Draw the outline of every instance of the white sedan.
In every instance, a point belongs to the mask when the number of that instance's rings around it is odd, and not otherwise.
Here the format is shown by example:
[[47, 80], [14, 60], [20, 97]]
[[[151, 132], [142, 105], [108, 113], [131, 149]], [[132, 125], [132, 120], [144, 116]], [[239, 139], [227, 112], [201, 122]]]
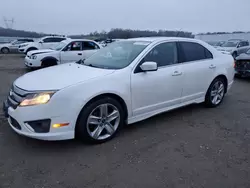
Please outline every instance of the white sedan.
[[34, 50], [28, 52], [25, 58], [25, 65], [28, 67], [34, 68], [43, 67], [47, 67], [60, 64], [71, 62], [75, 62], [81, 59], [85, 59], [87, 58], [101, 48], [101, 46], [94, 41], [85, 39], [68, 39], [61, 42], [53, 49]]
[[14, 82], [8, 98], [4, 104], [5, 114], [13, 130], [19, 134], [29, 137], [45, 140], [59, 140], [72, 139], [76, 137], [95, 143], [104, 142], [114, 137], [124, 124], [131, 124], [161, 113], [193, 103], [204, 103], [209, 107], [215, 107], [221, 104], [225, 95], [232, 86], [234, 77], [234, 57], [221, 53], [208, 44], [198, 40], [181, 38], [157, 38], [144, 38], [130, 39], [113, 43], [106, 47], [101, 49], [86, 60], [82, 60], [75, 63], [71, 63], [40, 70], [25, 74]]

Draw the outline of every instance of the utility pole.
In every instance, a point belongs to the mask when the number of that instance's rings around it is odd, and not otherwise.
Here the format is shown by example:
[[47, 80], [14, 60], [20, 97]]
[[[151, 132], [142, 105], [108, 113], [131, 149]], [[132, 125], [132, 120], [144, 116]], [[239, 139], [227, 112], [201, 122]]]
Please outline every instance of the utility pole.
[[5, 23], [5, 27], [8, 29], [12, 29], [15, 21], [14, 18], [10, 19], [8, 19], [5, 17], [3, 17], [4, 23]]

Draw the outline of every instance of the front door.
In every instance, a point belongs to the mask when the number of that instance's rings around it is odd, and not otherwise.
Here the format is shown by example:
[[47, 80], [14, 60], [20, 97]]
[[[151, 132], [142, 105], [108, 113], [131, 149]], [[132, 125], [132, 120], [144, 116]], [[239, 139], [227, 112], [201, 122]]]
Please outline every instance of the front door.
[[82, 43], [81, 41], [74, 41], [72, 42], [65, 47], [60, 53], [60, 63], [64, 63], [75, 62], [83, 58]]
[[[182, 92], [182, 81], [183, 81], [181, 68], [178, 63], [177, 47], [175, 42], [166, 42], [157, 45], [147, 54], [139, 64], [131, 76], [131, 92], [133, 116], [136, 116], [149, 113], [155, 111], [155, 112], [163, 110], [180, 104], [181, 100]], [[143, 62], [147, 62], [152, 61], [158, 63], [158, 70], [150, 72], [142, 72], [139, 67]]]

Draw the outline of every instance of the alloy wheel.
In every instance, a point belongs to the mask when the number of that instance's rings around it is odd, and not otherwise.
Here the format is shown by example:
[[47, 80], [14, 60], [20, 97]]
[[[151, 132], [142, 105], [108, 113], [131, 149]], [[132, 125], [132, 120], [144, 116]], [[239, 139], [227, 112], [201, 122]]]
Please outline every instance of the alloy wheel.
[[1, 50], [3, 54], [5, 54], [9, 53], [9, 50], [6, 48], [4, 48]]
[[120, 114], [118, 108], [113, 105], [109, 103], [105, 103], [98, 106], [89, 114], [87, 121], [87, 131], [90, 137], [91, 136], [93, 139], [98, 140], [103, 140], [108, 138], [112, 136], [116, 131], [120, 123]]
[[217, 105], [221, 102], [223, 98], [225, 93], [225, 89], [224, 84], [221, 80], [217, 80], [219, 81], [215, 82], [211, 90], [211, 94], [210, 95], [212, 104]]

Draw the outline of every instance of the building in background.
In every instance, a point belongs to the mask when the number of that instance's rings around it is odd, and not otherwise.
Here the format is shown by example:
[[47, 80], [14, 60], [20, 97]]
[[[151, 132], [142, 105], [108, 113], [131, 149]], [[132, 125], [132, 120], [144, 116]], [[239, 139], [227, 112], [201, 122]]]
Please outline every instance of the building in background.
[[226, 41], [230, 39], [242, 39], [250, 41], [250, 33], [231, 33], [227, 34], [201, 34], [195, 35], [195, 38], [198, 39], [208, 42], [219, 41]]

